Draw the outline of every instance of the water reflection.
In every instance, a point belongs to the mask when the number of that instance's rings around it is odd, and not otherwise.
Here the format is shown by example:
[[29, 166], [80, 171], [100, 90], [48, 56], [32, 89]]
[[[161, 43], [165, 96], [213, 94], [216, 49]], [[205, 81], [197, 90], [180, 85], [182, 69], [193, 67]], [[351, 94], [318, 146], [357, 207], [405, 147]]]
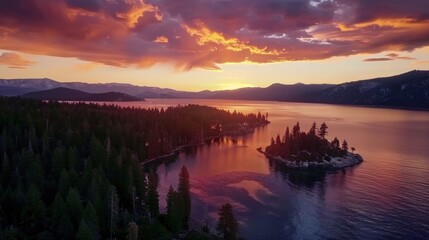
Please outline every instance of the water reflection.
[[[177, 177], [182, 166], [187, 166], [191, 176], [192, 208], [192, 218], [204, 220], [208, 214], [210, 225], [215, 226], [219, 206], [227, 201], [231, 203], [240, 222], [240, 235], [247, 239], [429, 239], [429, 169], [429, 113], [425, 112], [311, 104], [244, 101], [200, 100], [153, 100], [152, 103], [140, 103], [151, 107], [193, 103], [205, 104], [231, 110], [250, 112], [269, 112], [269, 118], [272, 123], [266, 127], [256, 130], [253, 134], [233, 140], [228, 138], [180, 152], [175, 160], [159, 164], [157, 168], [161, 208], [165, 205], [164, 199], [170, 185], [177, 186]], [[365, 158], [362, 164], [346, 170], [333, 173], [305, 173], [286, 171], [268, 160], [256, 151], [257, 147], [264, 146], [269, 143], [271, 137], [284, 133], [286, 125], [293, 126], [298, 120], [304, 130], [314, 121], [320, 123], [326, 121], [329, 127], [329, 139], [337, 135], [340, 140], [345, 139]]]
[[322, 171], [311, 171], [313, 172], [295, 170], [291, 169], [287, 169], [284, 165], [272, 160], [268, 160], [269, 166], [271, 171], [279, 173], [287, 182], [298, 186], [295, 187], [303, 187], [307, 188], [311, 190], [316, 183], [323, 184], [325, 178], [326, 172]]

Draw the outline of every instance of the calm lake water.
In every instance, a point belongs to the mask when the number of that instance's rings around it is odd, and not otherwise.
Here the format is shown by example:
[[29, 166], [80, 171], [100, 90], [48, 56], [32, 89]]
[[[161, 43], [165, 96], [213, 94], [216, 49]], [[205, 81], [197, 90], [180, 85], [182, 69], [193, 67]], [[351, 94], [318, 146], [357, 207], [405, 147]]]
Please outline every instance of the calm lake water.
[[[119, 104], [146, 107], [164, 107], [173, 105], [193, 103], [249, 113], [254, 112], [269, 113], [270, 125], [256, 130], [253, 134], [238, 138], [236, 144], [228, 138], [223, 142], [198, 147], [185, 153], [180, 153], [176, 161], [158, 166], [160, 200], [161, 207], [165, 207], [165, 195], [170, 185], [177, 187], [178, 174], [183, 165], [187, 167], [191, 175], [192, 207], [192, 217], [203, 222], [208, 215], [210, 226], [216, 226], [217, 212], [221, 204], [228, 202], [233, 205], [234, 213], [240, 224], [240, 236], [246, 239], [429, 239], [429, 112], [313, 104], [248, 101], [208, 100], [172, 100], [150, 99], [146, 102]], [[361, 165], [333, 173], [318, 175], [289, 172], [280, 169], [257, 152], [255, 148], [269, 144], [271, 137], [280, 134], [284, 134], [286, 126], [291, 126], [299, 121], [302, 129], [309, 129], [313, 120], [319, 124], [326, 122], [329, 128], [328, 138], [346, 139], [365, 160]]]

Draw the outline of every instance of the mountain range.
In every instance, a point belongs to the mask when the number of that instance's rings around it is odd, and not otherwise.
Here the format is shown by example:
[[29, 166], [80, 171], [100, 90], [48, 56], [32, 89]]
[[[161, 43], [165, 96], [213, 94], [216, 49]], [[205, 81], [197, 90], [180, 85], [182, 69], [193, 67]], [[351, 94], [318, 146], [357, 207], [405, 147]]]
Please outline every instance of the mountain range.
[[117, 92], [95, 93], [89, 93], [79, 90], [61, 87], [52, 89], [32, 92], [21, 95], [21, 97], [26, 98], [42, 100], [47, 100], [70, 101], [106, 101], [106, 102], [110, 101], [114, 102], [121, 101], [142, 101], [140, 98], [123, 93]]
[[300, 83], [289, 85], [276, 83], [264, 88], [260, 87], [243, 88], [232, 90], [209, 91], [207, 90], [198, 92], [178, 91], [173, 89], [131, 85], [133, 84], [105, 83], [98, 83], [94, 84], [78, 82], [63, 83], [48, 79], [0, 79], [0, 95], [7, 96], [13, 96], [24, 95], [36, 91], [40, 91], [49, 90], [57, 88], [65, 88], [77, 90], [92, 94], [112, 92], [122, 93], [140, 98], [183, 98], [206, 99], [225, 99], [282, 101], [339, 104], [373, 106], [416, 108], [420, 108], [429, 109], [429, 71], [423, 71], [415, 70], [403, 74], [394, 76], [349, 82], [340, 84], [304, 84]]

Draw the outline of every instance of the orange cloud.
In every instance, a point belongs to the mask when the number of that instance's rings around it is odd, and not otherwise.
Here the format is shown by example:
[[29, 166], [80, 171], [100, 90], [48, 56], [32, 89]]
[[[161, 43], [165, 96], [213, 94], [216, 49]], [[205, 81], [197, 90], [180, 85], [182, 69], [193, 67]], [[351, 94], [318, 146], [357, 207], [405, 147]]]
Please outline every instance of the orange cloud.
[[[73, 57], [92, 62], [123, 67], [149, 67], [158, 63], [168, 63], [186, 71], [193, 68], [218, 69], [218, 64], [236, 62], [255, 62], [259, 63], [304, 60], [316, 60], [339, 56], [345, 56], [363, 53], [377, 53], [387, 51], [408, 51], [429, 45], [429, 2], [418, 0], [403, 1], [399, 0], [358, 1], [352, 0], [245, 0], [223, 1], [191, 0], [84, 0], [16, 0], [0, 2], [0, 49], [63, 57]], [[393, 59], [404, 59], [404, 57], [397, 57]]]
[[196, 28], [190, 27], [186, 25], [183, 26], [186, 30], [191, 36], [197, 36], [197, 44], [201, 46], [209, 45], [213, 42], [214, 46], [210, 48], [211, 51], [215, 51], [219, 50], [217, 46], [222, 46], [226, 50], [237, 52], [248, 50], [251, 54], [272, 55], [279, 55], [278, 51], [274, 50], [275, 51], [267, 51], [267, 47], [261, 48], [255, 46], [249, 45], [249, 43], [245, 41], [241, 41], [236, 38], [227, 38], [221, 33], [213, 31], [208, 28], [201, 22], [196, 22]]
[[164, 36], [160, 36], [156, 38], [155, 41], [155, 42], [160, 43], [168, 43], [168, 38]]
[[0, 55], [0, 64], [8, 66], [10, 68], [16, 68], [23, 69], [35, 64], [35, 62], [24, 58], [18, 54], [13, 52], [5, 52]]

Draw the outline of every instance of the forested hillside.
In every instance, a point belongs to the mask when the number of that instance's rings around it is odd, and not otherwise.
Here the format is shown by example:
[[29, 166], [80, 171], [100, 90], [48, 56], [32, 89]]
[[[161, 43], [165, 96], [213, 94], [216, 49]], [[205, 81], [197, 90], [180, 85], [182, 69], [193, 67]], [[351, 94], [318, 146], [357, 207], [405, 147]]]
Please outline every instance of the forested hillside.
[[[144, 160], [168, 153], [177, 146], [200, 142], [205, 138], [222, 134], [244, 125], [254, 126], [266, 122], [263, 115], [232, 113], [214, 108], [194, 105], [174, 107], [163, 109], [139, 109], [93, 104], [71, 104], [52, 102], [45, 102], [15, 98], [0, 98], [0, 215], [1, 239], [106, 239], [110, 238], [125, 239], [168, 239], [179, 230], [187, 227], [186, 222], [189, 218], [189, 175], [183, 168], [177, 192], [172, 190], [173, 199], [169, 199], [170, 206], [174, 205], [174, 210], [168, 209], [166, 217], [159, 214], [156, 174], [143, 172], [140, 165]], [[185, 206], [175, 204], [174, 201], [185, 202]]]

